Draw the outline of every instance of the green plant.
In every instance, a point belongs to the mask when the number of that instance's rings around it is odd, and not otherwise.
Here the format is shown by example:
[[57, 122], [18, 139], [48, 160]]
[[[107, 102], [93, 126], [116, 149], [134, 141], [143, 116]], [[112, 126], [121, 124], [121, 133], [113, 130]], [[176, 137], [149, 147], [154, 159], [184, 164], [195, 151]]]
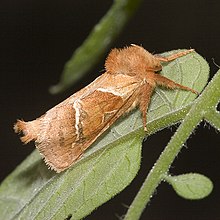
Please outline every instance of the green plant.
[[[20, 165], [16, 169], [12, 174], [7, 177], [0, 187], [0, 219], [64, 219], [71, 215], [73, 219], [79, 219], [87, 215], [99, 206], [108, 200], [127, 186], [134, 178], [138, 170], [140, 165], [142, 141], [146, 135], [143, 131], [140, 114], [137, 110], [122, 118], [104, 134], [99, 139], [85, 154], [83, 158], [74, 166], [61, 174], [57, 174], [47, 169], [36, 150]], [[169, 173], [169, 168], [177, 154], [180, 152], [182, 146], [198, 124], [204, 119], [219, 131], [220, 129], [220, 114], [215, 110], [220, 98], [220, 91], [218, 87], [220, 83], [220, 72], [218, 72], [199, 97], [195, 101], [195, 95], [184, 91], [172, 91], [157, 89], [152, 99], [151, 105], [148, 114], [148, 135], [155, 133], [159, 130], [176, 123], [182, 121], [178, 129], [154, 166], [145, 181], [135, 200], [128, 210], [125, 219], [138, 219], [159, 183], [164, 180], [171, 184], [178, 194], [189, 199], [199, 199], [208, 195], [212, 189], [212, 184], [208, 178], [198, 174], [185, 174], [178, 176], [171, 176]], [[197, 90], [202, 91], [207, 82], [209, 73], [209, 68], [206, 62], [200, 55], [193, 53], [174, 61], [163, 67], [162, 74]], [[124, 7], [131, 1], [118, 1], [114, 3]], [[85, 58], [79, 52], [73, 58], [80, 61]], [[93, 37], [89, 38], [83, 46], [90, 44], [96, 38], [93, 34]], [[61, 82], [60, 87], [55, 87], [63, 89], [70, 85]], [[101, 50], [97, 43], [91, 45], [95, 47], [97, 51]], [[68, 73], [65, 77], [65, 82], [68, 82]], [[88, 56], [94, 56], [93, 53]], [[88, 70], [86, 67], [83, 71]], [[71, 84], [75, 79], [74, 76]], [[198, 188], [198, 181], [200, 185]]]

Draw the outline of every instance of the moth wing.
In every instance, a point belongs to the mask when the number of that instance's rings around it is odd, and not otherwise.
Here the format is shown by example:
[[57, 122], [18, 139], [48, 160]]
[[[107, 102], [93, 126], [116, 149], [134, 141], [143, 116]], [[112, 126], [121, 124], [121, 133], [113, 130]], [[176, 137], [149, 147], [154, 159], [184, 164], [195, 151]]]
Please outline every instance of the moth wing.
[[130, 109], [133, 105], [137, 96], [136, 91], [139, 83], [130, 77], [125, 78], [121, 73], [114, 76], [108, 74], [104, 74], [85, 88], [74, 94], [64, 101], [48, 111], [42, 116], [34, 121], [26, 122], [18, 121], [14, 128], [17, 132], [22, 131], [24, 134], [22, 141], [26, 143], [32, 140], [35, 140], [35, 144], [46, 163], [49, 167], [57, 172], [60, 172], [66, 169], [76, 162], [87, 148], [106, 130], [122, 115]]
[[[135, 101], [137, 96], [136, 94], [138, 86], [137, 82], [130, 77], [125, 79], [124, 75], [117, 74], [114, 78], [114, 88], [112, 85], [112, 76], [106, 75], [104, 73], [105, 80], [98, 84], [96, 88], [85, 89], [82, 93], [77, 95], [78, 99], [71, 100], [62, 107], [62, 105], [57, 109], [52, 109], [46, 113], [44, 120], [41, 125], [42, 131], [39, 136], [42, 140], [37, 140], [36, 145], [37, 147], [44, 157], [47, 164], [53, 169], [59, 172], [69, 167], [76, 162], [87, 148], [123, 114], [130, 109]], [[51, 123], [47, 123], [49, 118]]]
[[85, 96], [95, 89], [106, 80], [106, 76], [107, 75], [103, 74], [86, 87], [75, 93], [71, 96], [65, 100], [48, 111], [42, 116], [33, 121], [25, 122], [21, 120], [18, 120], [14, 127], [15, 132], [18, 133], [22, 132], [23, 136], [21, 137], [21, 141], [26, 144], [34, 139], [35, 144], [46, 163], [49, 167], [57, 172], [61, 172], [67, 168], [77, 160], [78, 160], [83, 152], [79, 144], [75, 143], [77, 137], [75, 127], [76, 122], [75, 118], [76, 114], [73, 104], [75, 100], [80, 99], [81, 96]]
[[[85, 151], [98, 137], [112, 125], [120, 116], [136, 107], [137, 103], [138, 105], [137, 95], [139, 91], [139, 81], [132, 77], [121, 74], [117, 74], [114, 77], [109, 75], [110, 79], [105, 81], [98, 88], [86, 96], [81, 98], [78, 103], [79, 118], [79, 125], [80, 137], [82, 141], [85, 140], [84, 144], [80, 147]], [[114, 83], [114, 86], [111, 84]]]
[[66, 104], [62, 109], [62, 106], [56, 107], [56, 106], [47, 112], [41, 120], [38, 137], [35, 142], [36, 146], [43, 157], [46, 163], [49, 167], [57, 172], [63, 171], [76, 161], [82, 153], [81, 148], [73, 147], [73, 143], [76, 141], [75, 124], [75, 112], [71, 104]]

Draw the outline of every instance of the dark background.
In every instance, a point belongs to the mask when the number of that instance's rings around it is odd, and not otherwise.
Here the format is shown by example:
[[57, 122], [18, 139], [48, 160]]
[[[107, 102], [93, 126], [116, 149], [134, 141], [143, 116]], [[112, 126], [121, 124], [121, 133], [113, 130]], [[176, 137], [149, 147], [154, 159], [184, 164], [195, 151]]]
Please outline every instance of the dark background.
[[[82, 43], [92, 28], [106, 12], [111, 5], [113, 1], [93, 0], [76, 1], [70, 0], [57, 1], [47, 0], [2, 0], [0, 4], [0, 72], [1, 76], [0, 85], [0, 145], [1, 149], [0, 158], [0, 180], [4, 179], [34, 148], [33, 144], [23, 147], [17, 136], [13, 133], [12, 126], [17, 118], [22, 118], [30, 120], [35, 118], [93, 80], [103, 68], [104, 58], [100, 62], [91, 72], [91, 74], [86, 77], [69, 90], [62, 94], [53, 96], [49, 94], [48, 89], [51, 85], [57, 83], [64, 64], [69, 58], [74, 50]], [[120, 36], [114, 43], [113, 47], [122, 47], [131, 43], [141, 44], [150, 51], [158, 53], [179, 48], [194, 48], [209, 62], [212, 76], [218, 69], [213, 63], [212, 58], [220, 65], [220, 30], [219, 25], [220, 17], [219, 13], [220, 1], [195, 0], [177, 1], [145, 0], [136, 14], [130, 21]], [[141, 218], [153, 220], [159, 219], [220, 219], [220, 179], [219, 175], [220, 165], [219, 156], [220, 152], [219, 148], [220, 136], [212, 127], [205, 123], [201, 123], [197, 130], [187, 142], [187, 148], [183, 149], [171, 168], [171, 173], [178, 174], [189, 172], [198, 172], [208, 176], [213, 180], [215, 187], [211, 195], [203, 200], [195, 201], [184, 200], [176, 195], [169, 185], [165, 183], [161, 184]], [[131, 185], [109, 202], [100, 207], [86, 219], [117, 219], [126, 212], [126, 205], [130, 204], [136, 194], [149, 170], [174, 132], [175, 128], [163, 131], [149, 138], [144, 144], [143, 151], [142, 165], [138, 175]]]

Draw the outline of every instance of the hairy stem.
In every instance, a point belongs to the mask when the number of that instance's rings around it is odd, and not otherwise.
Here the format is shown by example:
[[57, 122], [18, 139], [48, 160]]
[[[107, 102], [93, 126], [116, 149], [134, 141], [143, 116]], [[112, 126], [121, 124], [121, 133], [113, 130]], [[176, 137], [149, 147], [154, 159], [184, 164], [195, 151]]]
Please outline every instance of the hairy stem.
[[215, 128], [220, 131], [220, 113], [213, 108], [214, 109], [210, 109], [209, 112], [208, 111], [205, 115], [205, 120]]
[[[142, 213], [157, 187], [163, 179], [163, 178], [168, 172], [170, 166], [173, 162], [175, 158], [180, 151], [183, 145], [190, 135], [195, 128], [205, 116], [205, 115], [209, 115], [210, 108], [213, 113], [213, 108], [217, 106], [220, 98], [220, 91], [219, 87], [220, 83], [220, 70], [218, 73], [214, 76], [212, 80], [198, 99], [194, 103], [192, 107], [179, 127], [174, 135], [171, 139], [167, 146], [161, 154], [159, 158], [154, 166], [151, 170], [142, 186], [131, 205], [124, 219], [127, 220], [134, 220], [139, 219]], [[219, 114], [217, 117], [216, 113], [214, 116], [209, 118], [212, 123], [218, 127], [220, 122], [219, 121]]]

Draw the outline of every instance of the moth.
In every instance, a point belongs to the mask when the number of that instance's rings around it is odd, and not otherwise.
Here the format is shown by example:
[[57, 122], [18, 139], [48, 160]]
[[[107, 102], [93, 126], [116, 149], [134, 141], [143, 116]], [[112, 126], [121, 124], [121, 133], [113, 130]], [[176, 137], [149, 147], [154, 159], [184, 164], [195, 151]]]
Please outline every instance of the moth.
[[131, 46], [120, 49], [112, 49], [105, 62], [105, 73], [100, 76], [87, 86], [74, 94], [48, 111], [43, 115], [35, 120], [27, 122], [20, 120], [13, 126], [16, 133], [22, 132], [21, 141], [25, 144], [33, 140], [40, 153], [49, 167], [57, 172], [60, 172], [68, 168], [78, 160], [86, 149], [105, 131], [120, 117], [138, 106], [141, 112], [144, 130], [147, 131], [147, 112], [154, 89], [158, 86], [164, 86], [170, 89], [180, 89], [190, 91], [197, 94], [195, 90], [179, 84], [159, 74], [162, 69], [161, 62], [169, 62], [194, 51], [193, 49], [178, 52], [167, 57], [163, 57], [159, 55], [154, 55], [150, 53], [142, 47], [132, 44]]

